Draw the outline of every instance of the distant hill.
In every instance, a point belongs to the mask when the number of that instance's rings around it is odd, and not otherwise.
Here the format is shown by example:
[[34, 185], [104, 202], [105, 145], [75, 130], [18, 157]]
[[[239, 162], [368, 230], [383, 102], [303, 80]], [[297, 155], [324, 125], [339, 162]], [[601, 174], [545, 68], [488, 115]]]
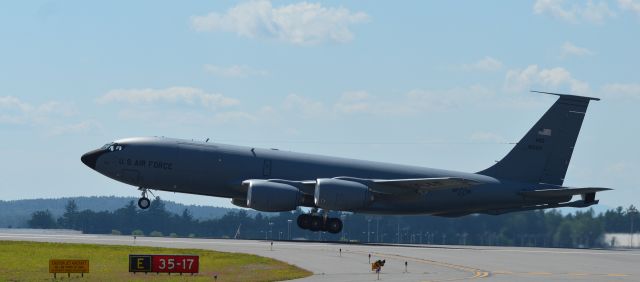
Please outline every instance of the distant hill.
[[[130, 201], [137, 202], [138, 198], [130, 197], [100, 196], [101, 197], [92, 196], [94, 197], [69, 197], [53, 199], [34, 199], [7, 201], [0, 200], [0, 228], [10, 227], [26, 227], [32, 213], [36, 211], [48, 209], [55, 217], [61, 216], [64, 212], [65, 207], [70, 200], [75, 200], [79, 210], [83, 210], [87, 209], [95, 211], [113, 211], [123, 207]], [[218, 218], [231, 211], [240, 209], [216, 207], [212, 206], [186, 205], [163, 200], [168, 211], [174, 213], [181, 214], [184, 209], [188, 209], [196, 219], [205, 219]], [[248, 214], [255, 215], [256, 211], [247, 210]]]

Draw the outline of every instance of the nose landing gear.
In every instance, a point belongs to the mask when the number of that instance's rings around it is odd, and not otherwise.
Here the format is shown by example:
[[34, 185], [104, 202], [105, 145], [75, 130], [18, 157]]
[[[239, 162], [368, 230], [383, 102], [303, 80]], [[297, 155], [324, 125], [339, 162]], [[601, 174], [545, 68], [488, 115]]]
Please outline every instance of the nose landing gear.
[[138, 201], [138, 204], [139, 208], [144, 209], [142, 210], [149, 208], [151, 202], [147, 196], [147, 192], [151, 193], [153, 196], [153, 194], [150, 190], [146, 188], [140, 187], [139, 190], [143, 192], [142, 193], [141, 197]]
[[141, 197], [138, 201], [138, 206], [142, 209], [147, 209], [150, 205], [150, 200], [146, 197]]
[[343, 225], [342, 221], [338, 218], [329, 218], [325, 216], [318, 215], [315, 213], [310, 214], [303, 214], [298, 216], [297, 221], [298, 226], [302, 229], [313, 231], [326, 231], [330, 233], [335, 234], [342, 232]]

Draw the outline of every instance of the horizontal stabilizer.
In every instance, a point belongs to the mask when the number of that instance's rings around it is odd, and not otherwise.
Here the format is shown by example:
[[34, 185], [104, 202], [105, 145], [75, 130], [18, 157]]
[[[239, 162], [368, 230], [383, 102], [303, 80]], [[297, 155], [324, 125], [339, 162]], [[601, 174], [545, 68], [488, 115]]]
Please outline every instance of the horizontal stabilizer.
[[556, 204], [546, 204], [530, 206], [517, 207], [513, 208], [499, 209], [488, 210], [478, 211], [478, 213], [493, 215], [498, 215], [513, 212], [518, 212], [525, 211], [546, 209], [553, 208], [563, 208], [567, 207], [578, 208], [583, 208], [591, 206], [599, 203], [598, 200], [589, 201], [581, 200], [576, 201]]
[[612, 190], [611, 188], [587, 187], [589, 188], [570, 188], [552, 189], [525, 191], [520, 192], [520, 194], [527, 197], [542, 198], [553, 198], [565, 196], [582, 195], [594, 193], [603, 191]]
[[600, 98], [591, 97], [575, 95], [559, 93], [547, 92], [542, 91], [538, 91], [532, 90], [531, 92], [544, 94], [555, 95], [561, 97], [567, 97], [572, 98], [585, 99], [597, 101], [600, 101]]

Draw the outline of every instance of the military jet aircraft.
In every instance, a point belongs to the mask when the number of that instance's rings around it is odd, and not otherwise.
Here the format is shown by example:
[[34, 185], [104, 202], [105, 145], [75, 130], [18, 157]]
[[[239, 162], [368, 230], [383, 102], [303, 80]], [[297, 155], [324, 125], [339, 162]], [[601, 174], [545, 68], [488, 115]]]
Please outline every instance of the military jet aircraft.
[[[139, 188], [141, 195], [138, 204], [142, 210], [151, 206], [146, 194], [150, 189], [229, 198], [234, 205], [267, 212], [291, 211], [299, 207], [310, 207], [310, 212], [298, 216], [297, 223], [300, 228], [315, 231], [341, 232], [343, 225], [341, 219], [328, 217], [328, 211], [344, 211], [375, 214], [429, 214], [437, 216], [456, 217], [475, 213], [496, 214], [519, 211], [566, 207], [582, 208], [597, 204], [596, 192], [612, 189], [595, 187], [575, 188], [563, 186], [564, 178], [589, 102], [600, 99], [565, 94], [545, 93], [560, 96], [557, 100], [505, 157], [485, 170], [473, 173], [306, 154], [283, 151], [159, 137], [139, 137], [117, 140], [83, 155], [80, 160], [89, 167], [110, 178]], [[580, 199], [571, 201], [578, 194]]]

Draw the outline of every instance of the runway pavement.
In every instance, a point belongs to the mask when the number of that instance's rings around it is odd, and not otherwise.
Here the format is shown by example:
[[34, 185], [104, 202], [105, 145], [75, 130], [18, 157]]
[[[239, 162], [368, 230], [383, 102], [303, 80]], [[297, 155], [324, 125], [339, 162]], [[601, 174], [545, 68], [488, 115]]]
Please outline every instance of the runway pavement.
[[[270, 241], [205, 239], [140, 237], [124, 236], [80, 234], [17, 234], [0, 232], [0, 240], [14, 240], [31, 241], [155, 246], [177, 248], [194, 248], [233, 252], [249, 253], [278, 259], [312, 271], [315, 275], [297, 281], [373, 281], [377, 279], [375, 272], [371, 272], [368, 255], [371, 254], [371, 260], [384, 259], [386, 263], [380, 275], [380, 280], [393, 281], [452, 281], [481, 279], [485, 281], [640, 281], [640, 250], [603, 250], [491, 247], [470, 247], [427, 245], [414, 246], [386, 245], [363, 245], [328, 243], [275, 241], [271, 250]], [[405, 261], [408, 265], [405, 272]]]

